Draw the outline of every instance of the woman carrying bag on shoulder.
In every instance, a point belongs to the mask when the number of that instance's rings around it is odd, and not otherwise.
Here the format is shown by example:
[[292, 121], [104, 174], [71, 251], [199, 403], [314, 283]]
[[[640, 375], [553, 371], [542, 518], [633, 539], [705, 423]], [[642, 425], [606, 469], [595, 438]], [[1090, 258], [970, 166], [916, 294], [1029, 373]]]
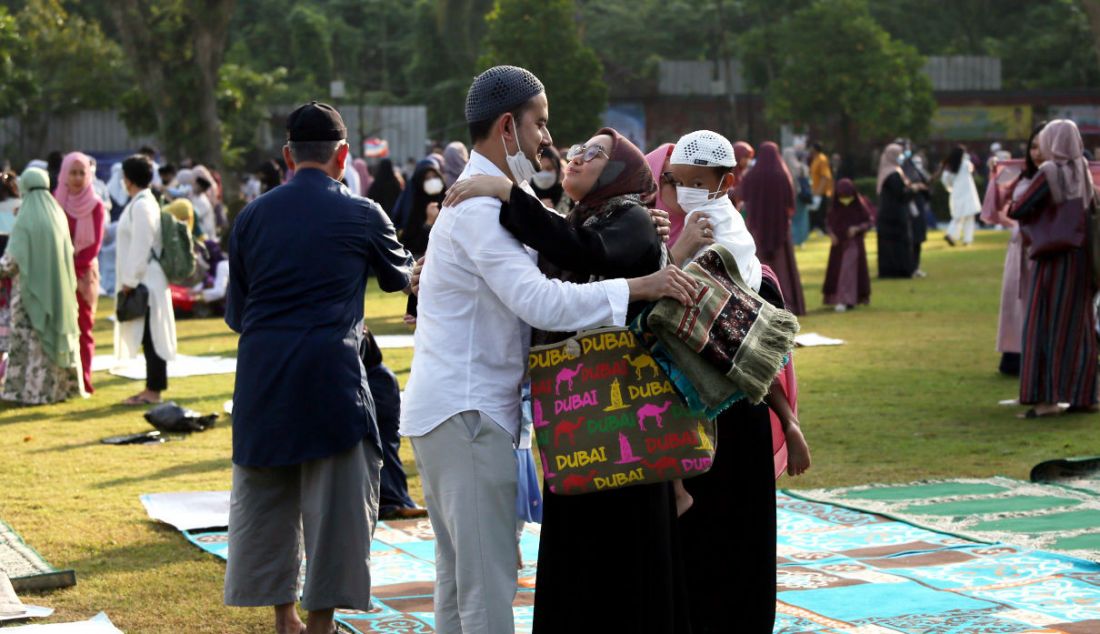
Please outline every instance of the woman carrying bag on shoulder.
[[119, 220], [117, 239], [118, 320], [115, 327], [115, 362], [124, 362], [136, 357], [139, 346], [143, 349], [146, 365], [146, 385], [143, 391], [125, 400], [126, 406], [161, 403], [161, 394], [167, 387], [167, 361], [174, 359], [176, 348], [176, 330], [168, 281], [157, 259], [163, 248], [161, 233], [161, 209], [149, 187], [153, 179], [153, 164], [144, 155], [134, 155], [123, 161], [123, 179], [131, 199]]
[[1019, 222], [1032, 263], [1028, 308], [1025, 315], [1019, 404], [1032, 406], [1020, 418], [1037, 418], [1062, 414], [1059, 403], [1070, 402], [1069, 413], [1093, 413], [1097, 411], [1097, 356], [1096, 323], [1092, 303], [1096, 288], [1089, 259], [1087, 213], [1096, 194], [1077, 125], [1069, 120], [1053, 120], [1039, 133], [1039, 148], [1043, 161], [1027, 192], [1012, 204], [1008, 215]]

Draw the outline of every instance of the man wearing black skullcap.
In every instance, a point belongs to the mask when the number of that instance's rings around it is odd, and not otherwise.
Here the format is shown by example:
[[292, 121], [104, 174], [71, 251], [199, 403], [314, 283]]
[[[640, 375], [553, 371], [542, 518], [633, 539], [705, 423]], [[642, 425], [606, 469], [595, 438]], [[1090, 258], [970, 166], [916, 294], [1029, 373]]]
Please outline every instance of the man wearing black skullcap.
[[[330, 634], [335, 608], [370, 609], [369, 545], [377, 517], [381, 451], [373, 404], [359, 350], [363, 334], [363, 310], [368, 271], [373, 272], [384, 292], [407, 289], [413, 260], [398, 241], [388, 216], [377, 204], [349, 192], [340, 182], [349, 149], [343, 120], [334, 108], [314, 101], [295, 110], [287, 119], [287, 142], [282, 153], [295, 178], [252, 201], [237, 217], [230, 238], [230, 276], [225, 321], [240, 335], [233, 413], [233, 480], [229, 524], [230, 560], [226, 570], [225, 603], [237, 606], [274, 606], [277, 633]], [[302, 544], [309, 566], [300, 602], [310, 615], [304, 626], [295, 611]]]
[[[607, 325], [624, 325], [628, 301], [673, 296], [688, 301], [690, 282], [678, 268], [631, 280], [617, 279], [581, 285], [548, 280], [537, 268], [532, 254], [500, 225], [501, 202], [496, 198], [476, 197], [442, 209], [432, 229], [419, 286], [419, 303], [413, 362], [402, 411], [401, 434], [411, 437], [432, 526], [436, 535], [435, 631], [444, 634], [511, 634], [514, 630], [512, 606], [517, 586], [517, 467], [515, 453], [520, 416], [520, 385], [525, 371], [531, 327], [557, 332], [582, 330]], [[498, 65], [475, 78], [467, 96], [466, 115], [474, 147], [460, 181], [475, 175], [505, 176], [534, 196], [527, 181], [535, 173], [540, 149], [550, 145], [548, 100], [540, 81], [526, 69]]]

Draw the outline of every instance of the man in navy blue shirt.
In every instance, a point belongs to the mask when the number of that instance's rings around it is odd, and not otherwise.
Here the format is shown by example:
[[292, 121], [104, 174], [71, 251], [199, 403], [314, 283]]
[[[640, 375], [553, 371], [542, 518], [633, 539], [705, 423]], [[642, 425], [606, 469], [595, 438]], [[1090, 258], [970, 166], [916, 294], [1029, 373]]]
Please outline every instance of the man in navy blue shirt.
[[229, 524], [230, 558], [226, 573], [225, 603], [237, 606], [274, 606], [277, 632], [300, 634], [304, 627], [295, 609], [302, 542], [308, 566], [301, 602], [309, 614], [304, 630], [310, 634], [330, 634], [335, 607], [367, 611], [370, 606], [369, 548], [377, 516], [381, 451], [373, 404], [359, 350], [363, 334], [364, 294], [370, 270], [387, 293], [407, 289], [413, 260], [397, 240], [391, 221], [379, 205], [349, 192], [340, 182], [348, 149], [344, 121], [334, 108], [314, 101], [295, 110], [287, 119], [286, 163], [297, 172], [292, 180], [253, 201], [238, 215], [230, 239], [230, 273], [225, 322], [240, 335], [233, 415], [233, 483]]

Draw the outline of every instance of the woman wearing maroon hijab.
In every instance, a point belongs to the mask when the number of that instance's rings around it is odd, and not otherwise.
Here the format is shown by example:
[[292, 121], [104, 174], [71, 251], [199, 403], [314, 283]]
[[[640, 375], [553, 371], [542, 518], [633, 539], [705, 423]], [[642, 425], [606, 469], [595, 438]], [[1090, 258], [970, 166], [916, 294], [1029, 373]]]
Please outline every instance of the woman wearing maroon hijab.
[[740, 209], [742, 204], [742, 194], [741, 185], [743, 177], [745, 176], [755, 155], [755, 151], [751, 145], [744, 141], [739, 141], [733, 144], [735, 159], [735, 165], [733, 169], [734, 181], [729, 193], [730, 198], [734, 203], [735, 207]]
[[805, 305], [800, 277], [795, 259], [793, 239], [791, 233], [791, 222], [794, 212], [794, 184], [776, 143], [766, 142], [761, 146], [752, 169], [746, 173], [739, 188], [747, 226], [756, 243], [757, 255], [761, 263], [769, 266], [775, 271], [784, 292], [784, 302], [789, 310], [797, 315], [805, 315]]
[[869, 303], [871, 288], [864, 240], [864, 236], [874, 225], [874, 219], [868, 203], [858, 192], [851, 179], [843, 178], [836, 184], [835, 197], [826, 217], [826, 228], [832, 242], [823, 290], [825, 303], [836, 307], [838, 313], [856, 305]]

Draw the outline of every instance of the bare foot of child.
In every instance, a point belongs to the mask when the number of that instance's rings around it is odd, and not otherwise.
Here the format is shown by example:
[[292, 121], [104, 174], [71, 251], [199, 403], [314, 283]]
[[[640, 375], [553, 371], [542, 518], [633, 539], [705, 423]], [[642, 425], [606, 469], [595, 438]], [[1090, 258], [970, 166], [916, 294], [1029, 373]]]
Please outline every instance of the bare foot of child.
[[792, 476], [799, 476], [809, 469], [811, 465], [811, 460], [810, 449], [798, 425], [793, 423], [788, 425], [785, 431], [785, 435], [788, 451], [788, 458], [787, 473]]
[[678, 517], [683, 515], [686, 511], [690, 509], [693, 504], [693, 497], [686, 490], [683, 484], [682, 480], [676, 479], [673, 483], [677, 513]]

